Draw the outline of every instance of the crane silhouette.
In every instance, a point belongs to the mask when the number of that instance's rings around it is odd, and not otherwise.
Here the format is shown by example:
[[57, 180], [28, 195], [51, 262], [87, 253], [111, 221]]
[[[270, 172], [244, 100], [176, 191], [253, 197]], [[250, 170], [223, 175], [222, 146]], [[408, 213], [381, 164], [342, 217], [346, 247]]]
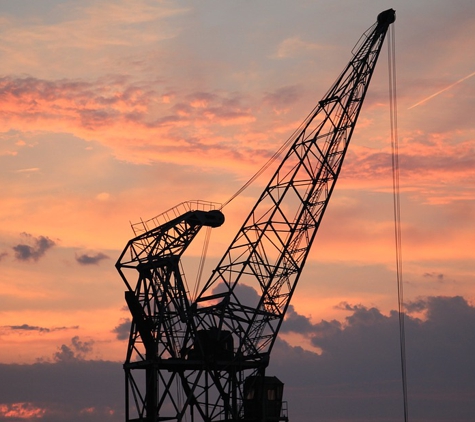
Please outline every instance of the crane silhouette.
[[[126, 422], [191, 421], [226, 421], [269, 422], [289, 419], [283, 409], [283, 383], [275, 377], [266, 375], [272, 349], [334, 188], [389, 26], [395, 19], [395, 11], [390, 9], [379, 14], [376, 23], [363, 34], [344, 70], [295, 134], [289, 148], [274, 174], [215, 269], [195, 299], [190, 299], [179, 260], [202, 227], [220, 227], [225, 217], [215, 204], [199, 201], [184, 203], [156, 220], [153, 228], [144, 227], [126, 246], [115, 265], [127, 287], [125, 297], [132, 316], [132, 323], [124, 368], [126, 380]], [[259, 295], [251, 304], [240, 286], [251, 286]]]

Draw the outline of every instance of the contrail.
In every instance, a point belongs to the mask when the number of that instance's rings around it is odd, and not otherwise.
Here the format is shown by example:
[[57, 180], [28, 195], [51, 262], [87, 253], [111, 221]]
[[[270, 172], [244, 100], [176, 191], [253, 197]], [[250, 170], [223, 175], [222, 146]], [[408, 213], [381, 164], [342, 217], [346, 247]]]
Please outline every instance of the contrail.
[[472, 73], [462, 78], [443, 89], [422, 100], [408, 108], [408, 110], [413, 108], [429, 100], [447, 90], [464, 81], [475, 75], [475, 72], [472, 72]]

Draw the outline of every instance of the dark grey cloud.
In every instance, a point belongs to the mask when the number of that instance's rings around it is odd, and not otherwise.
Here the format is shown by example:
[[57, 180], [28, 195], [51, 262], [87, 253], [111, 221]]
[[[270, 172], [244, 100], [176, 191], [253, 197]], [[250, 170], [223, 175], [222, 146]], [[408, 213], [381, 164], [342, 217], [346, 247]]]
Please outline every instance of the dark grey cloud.
[[[243, 284], [237, 284], [234, 289], [233, 293], [241, 304], [252, 307], [256, 307], [259, 301], [259, 296], [254, 288], [250, 286]], [[215, 294], [226, 292], [228, 289], [224, 283], [219, 283], [213, 288], [212, 293]]]
[[[297, 332], [305, 336], [322, 351], [320, 355], [297, 347], [293, 347], [281, 340], [277, 341], [271, 360], [269, 374], [278, 376], [286, 385], [286, 399], [290, 401], [291, 418], [301, 421], [393, 421], [402, 420], [402, 390], [398, 317], [398, 313], [393, 311], [388, 315], [382, 314], [377, 308], [342, 304], [341, 309], [350, 312], [343, 323], [336, 321], [322, 321], [314, 324], [304, 317], [291, 311], [281, 330]], [[441, 422], [455, 421], [464, 422], [472, 420], [475, 413], [475, 386], [473, 379], [475, 372], [475, 308], [462, 297], [427, 297], [408, 304], [405, 322], [408, 394], [410, 419], [419, 421], [426, 420]], [[411, 312], [416, 312], [424, 318], [411, 317]]]
[[47, 237], [43, 236], [35, 237], [27, 233], [21, 233], [29, 242], [25, 244], [19, 244], [11, 248], [14, 250], [16, 259], [22, 261], [36, 261], [44, 255], [48, 249], [52, 248], [55, 244], [55, 242]]
[[33, 331], [44, 332], [48, 332], [52, 331], [49, 328], [37, 326], [31, 326], [27, 324], [23, 324], [21, 325], [16, 325], [4, 326], [4, 328], [8, 328], [12, 330], [25, 331]]
[[42, 410], [42, 418], [31, 418], [45, 422], [62, 422], [66, 421], [89, 422], [121, 422], [125, 421], [124, 410], [124, 381], [122, 363], [105, 361], [71, 360], [52, 363], [41, 362], [30, 365], [6, 364], [0, 364], [0, 377], [2, 381], [0, 385], [0, 421], [11, 422], [25, 420], [6, 416], [4, 410], [22, 409], [26, 405], [31, 410], [38, 409]]
[[34, 326], [27, 324], [23, 324], [19, 325], [15, 325], [3, 326], [3, 328], [5, 328], [9, 329], [13, 331], [34, 331], [42, 333], [47, 333], [55, 331], [59, 331], [71, 329], [77, 329], [78, 327], [79, 326], [65, 327], [66, 326], [60, 327], [48, 327]]
[[[288, 403], [289, 419], [298, 422], [382, 422], [403, 421], [397, 313], [383, 314], [377, 308], [360, 305], [341, 304], [339, 308], [348, 313], [344, 322], [324, 321], [313, 323], [291, 308], [282, 331], [302, 333], [322, 350], [321, 354], [290, 345], [279, 338], [273, 350], [267, 375], [275, 375], [285, 383], [284, 398]], [[472, 380], [475, 373], [475, 308], [462, 297], [428, 297], [409, 303], [406, 321], [407, 370], [410, 420], [438, 422], [470, 422], [475, 414], [475, 385]], [[121, 363], [86, 360], [92, 349], [92, 343], [75, 336], [68, 345], [62, 345], [54, 363], [43, 362], [32, 365], [12, 365], [0, 364], [0, 403], [7, 408], [15, 403], [25, 403], [45, 409], [42, 421], [49, 422], [70, 421], [124, 421], [124, 379]], [[118, 327], [117, 333], [126, 327], [124, 320]], [[0, 421], [14, 421], [0, 415]], [[410, 316], [415, 310], [421, 318]]]
[[54, 353], [54, 360], [57, 362], [70, 362], [78, 360], [78, 359], [75, 355], [74, 351], [68, 346], [64, 344], [60, 346], [58, 351]]
[[107, 255], [103, 253], [89, 254], [85, 253], [78, 256], [76, 256], [76, 260], [79, 264], [84, 265], [97, 265], [100, 261], [111, 258]]
[[56, 362], [73, 362], [77, 361], [84, 360], [88, 354], [92, 352], [94, 342], [93, 340], [85, 341], [81, 341], [78, 336], [74, 336], [71, 340], [71, 344], [69, 345], [62, 344], [59, 348], [57, 352], [54, 353], [53, 357]]
[[123, 319], [120, 324], [115, 327], [111, 332], [115, 333], [118, 340], [125, 340], [129, 338], [130, 328], [131, 324], [131, 320], [129, 319]]
[[92, 351], [92, 347], [94, 343], [95, 342], [91, 340], [89, 341], [80, 341], [78, 336], [76, 336], [71, 339], [71, 342], [73, 346], [77, 353], [84, 354], [86, 354]]
[[296, 312], [293, 305], [289, 305], [286, 315], [285, 322], [281, 328], [281, 332], [285, 333], [286, 332], [295, 332], [303, 334], [309, 333], [313, 331], [314, 327], [308, 318], [301, 315]]

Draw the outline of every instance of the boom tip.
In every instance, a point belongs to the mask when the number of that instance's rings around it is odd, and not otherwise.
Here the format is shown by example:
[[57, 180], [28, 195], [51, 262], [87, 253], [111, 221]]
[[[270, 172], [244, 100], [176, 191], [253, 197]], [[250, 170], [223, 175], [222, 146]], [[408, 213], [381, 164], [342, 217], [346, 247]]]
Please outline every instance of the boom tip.
[[385, 11], [384, 11], [379, 14], [377, 18], [378, 26], [388, 26], [394, 22], [395, 22], [396, 17], [395, 16], [395, 10], [393, 9], [389, 9]]

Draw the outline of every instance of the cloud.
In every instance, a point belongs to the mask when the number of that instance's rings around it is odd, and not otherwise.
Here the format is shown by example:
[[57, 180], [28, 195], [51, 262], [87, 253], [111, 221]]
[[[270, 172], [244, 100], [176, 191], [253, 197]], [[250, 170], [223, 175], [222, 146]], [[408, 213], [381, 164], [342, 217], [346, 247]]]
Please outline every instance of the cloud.
[[25, 332], [34, 332], [47, 333], [72, 329], [77, 329], [78, 327], [79, 326], [67, 327], [50, 327], [52, 328], [38, 326], [34, 326], [27, 324], [24, 324], [20, 325], [14, 325], [4, 326], [2, 327], [12, 331]]
[[[256, 307], [258, 303], [260, 298], [255, 288], [251, 286], [241, 283], [239, 283], [234, 286], [233, 293], [238, 300], [240, 304], [251, 307]], [[215, 294], [219, 294], [228, 291], [228, 287], [223, 283], [219, 283], [213, 288], [212, 293]]]
[[6, 114], [15, 122], [15, 117], [20, 118], [19, 113], [25, 113], [21, 119], [42, 121], [75, 122], [80, 126], [90, 129], [98, 129], [120, 119], [121, 115], [126, 120], [142, 115], [149, 105], [153, 91], [137, 85], [130, 84], [125, 77], [117, 77], [106, 80], [100, 80], [95, 83], [81, 80], [63, 80], [55, 81], [43, 80], [31, 77], [24, 78], [2, 77], [0, 81], [0, 93], [8, 105], [5, 109]]
[[[382, 314], [376, 307], [368, 307], [361, 305], [350, 305], [342, 302], [337, 308], [352, 313], [341, 323], [335, 320], [331, 321], [323, 320], [317, 323], [312, 323], [309, 318], [298, 314], [291, 306], [282, 327], [282, 332], [295, 332], [309, 337], [313, 344], [321, 349], [324, 354], [334, 356], [338, 350], [350, 351], [354, 357], [363, 346], [365, 338], [374, 342], [378, 337], [380, 343], [388, 345], [395, 342], [389, 338], [398, 332], [398, 314], [395, 310], [386, 315]], [[458, 347], [456, 344], [461, 342], [475, 320], [475, 307], [471, 306], [462, 296], [449, 297], [438, 296], [418, 299], [407, 303], [406, 325], [409, 342], [417, 343], [417, 347], [432, 348], [432, 357], [438, 348], [450, 346]], [[475, 336], [470, 336], [467, 352], [475, 348]], [[411, 317], [411, 313], [424, 314], [426, 318]], [[364, 359], [368, 351], [364, 351], [359, 358]], [[457, 338], [456, 342], [447, 340], [452, 337]], [[370, 358], [378, 361], [375, 355]]]
[[[320, 420], [324, 421], [351, 420], [396, 420], [402, 412], [402, 402], [397, 312], [393, 311], [384, 316], [377, 308], [342, 304], [341, 309], [350, 313], [341, 324], [336, 321], [323, 321], [314, 323], [292, 311], [283, 325], [282, 331], [293, 331], [309, 337], [322, 352], [317, 354], [278, 340], [274, 349], [268, 374], [278, 376], [286, 385], [285, 399], [289, 401], [289, 412], [292, 417], [301, 421]], [[409, 304], [406, 319], [406, 341], [407, 375], [410, 414], [417, 420], [446, 421], [453, 420], [461, 421], [470, 420], [475, 411], [475, 404], [472, 399], [475, 389], [472, 376], [475, 371], [475, 336], [472, 331], [475, 324], [475, 308], [462, 297], [431, 297], [423, 298]], [[424, 313], [424, 319], [412, 317], [411, 312]]]
[[272, 92], [266, 93], [263, 99], [263, 102], [272, 106], [274, 110], [278, 114], [288, 111], [290, 107], [303, 98], [303, 87], [294, 85], [292, 86], [287, 86], [279, 88]]
[[293, 305], [289, 305], [286, 315], [285, 319], [285, 323], [282, 325], [281, 332], [285, 333], [288, 332], [294, 332], [298, 333], [303, 334], [309, 333], [313, 331], [313, 325], [307, 317], [298, 314], [295, 310]]
[[[292, 308], [285, 324], [291, 324], [286, 330], [302, 333], [316, 339], [323, 352], [318, 354], [278, 339], [272, 353], [267, 375], [275, 375], [285, 383], [284, 398], [288, 403], [289, 417], [302, 422], [320, 421], [327, 422], [362, 420], [369, 421], [401, 419], [402, 409], [397, 316], [394, 312], [384, 315], [375, 307], [344, 304], [338, 305], [343, 312], [349, 312], [344, 323], [321, 322], [313, 323]], [[473, 377], [474, 369], [475, 337], [472, 330], [475, 325], [475, 308], [462, 297], [425, 297], [412, 302], [406, 322], [407, 370], [410, 413], [415, 420], [428, 420], [439, 422], [471, 420], [475, 410]], [[52, 363], [42, 362], [31, 365], [12, 365], [0, 364], [0, 421], [6, 412], [21, 411], [43, 412], [43, 420], [50, 422], [69, 420], [86, 421], [124, 421], [123, 409], [124, 387], [122, 364], [118, 362], [87, 360], [76, 357], [76, 353], [90, 354], [92, 344], [74, 337], [68, 346], [62, 345], [61, 354], [63, 358]], [[409, 315], [413, 311], [422, 311], [426, 314], [422, 320]], [[329, 325], [332, 329], [321, 329]]]
[[40, 171], [40, 169], [38, 168], [25, 168], [27, 169], [22, 169], [16, 170], [16, 173], [34, 173]]
[[[160, 42], [175, 37], [180, 31], [180, 26], [176, 24], [174, 16], [182, 14], [187, 10], [170, 4], [156, 4], [147, 0], [138, 0], [134, 2], [127, 0], [119, 0], [112, 2], [84, 2], [66, 6], [57, 2], [52, 2], [37, 9], [35, 5], [25, 11], [17, 7], [20, 18], [15, 18], [5, 13], [2, 17], [2, 28], [1, 33], [8, 59], [5, 73], [15, 72], [26, 74], [37, 72], [43, 74], [76, 75], [85, 73], [84, 62], [96, 64], [87, 68], [87, 73], [96, 74], [102, 71], [112, 73], [127, 60], [127, 68], [137, 70], [142, 63], [142, 56], [152, 48], [161, 52]], [[50, 66], [59, 56], [64, 58]]]
[[409, 109], [411, 109], [426, 102], [431, 99], [440, 94], [466, 80], [475, 75], [475, 72], [473, 72], [469, 74], [446, 87], [442, 89], [420, 101], [408, 108]]
[[423, 274], [423, 277], [426, 278], [436, 279], [438, 281], [442, 282], [444, 279], [444, 274], [440, 273], [436, 273], [432, 272], [431, 273], [427, 272]]
[[60, 133], [71, 133], [78, 137], [89, 140], [93, 139], [111, 148], [117, 158], [135, 163], [166, 162], [195, 164], [199, 156], [206, 160], [199, 162], [215, 166], [221, 163], [226, 168], [226, 162], [233, 162], [236, 169], [254, 160], [248, 152], [261, 153], [254, 143], [237, 145], [236, 137], [243, 133], [242, 138], [246, 139], [246, 133], [254, 131], [245, 126], [255, 122], [256, 117], [246, 99], [235, 93], [214, 93], [206, 92], [176, 93], [174, 102], [161, 102], [163, 86], [147, 82], [132, 82], [126, 77], [106, 77], [93, 81], [71, 80], [44, 80], [31, 77], [26, 78], [4, 77], [0, 79], [0, 94], [5, 101], [3, 129], [20, 128], [27, 124], [31, 131], [44, 131]]
[[7, 420], [18, 420], [41, 419], [45, 415], [46, 409], [34, 405], [34, 404], [26, 402], [19, 402], [21, 403], [0, 404], [0, 418], [4, 418]]
[[77, 360], [77, 358], [75, 355], [74, 351], [69, 347], [63, 344], [59, 347], [59, 351], [54, 353], [54, 360], [57, 362], [69, 362]]
[[22, 234], [34, 245], [23, 244], [19, 244], [11, 248], [14, 250], [16, 259], [22, 261], [36, 261], [43, 256], [46, 252], [48, 250], [54, 246], [55, 242], [47, 237], [43, 236], [35, 237], [27, 233]]
[[[111, 148], [116, 158], [135, 163], [163, 162], [225, 168], [240, 172], [245, 171], [249, 165], [262, 164], [277, 149], [273, 141], [282, 142], [279, 133], [284, 128], [286, 133], [295, 128], [308, 110], [303, 110], [298, 121], [292, 121], [293, 117], [276, 123], [275, 116], [292, 111], [306, 92], [298, 85], [277, 86], [262, 95], [220, 91], [176, 90], [170, 102], [163, 102], [164, 91], [169, 90], [162, 82], [134, 81], [125, 76], [106, 76], [92, 81], [67, 79], [53, 80], [9, 76], [0, 78], [0, 94], [4, 100], [3, 130], [20, 129], [27, 125], [31, 131], [66, 132], [88, 140], [94, 139]], [[434, 201], [449, 200], [463, 196], [463, 190], [451, 189], [447, 196], [447, 184], [433, 183], [442, 173], [445, 180], [461, 184], [474, 177], [473, 143], [465, 131], [455, 130], [453, 125], [448, 125], [444, 133], [414, 129], [401, 135], [400, 149], [401, 185], [415, 187]], [[347, 159], [339, 185], [388, 189], [391, 185], [391, 154], [388, 146], [376, 149], [353, 146], [349, 147], [351, 159]], [[374, 131], [379, 130], [373, 120], [380, 118], [369, 110], [365, 114], [370, 125], [366, 129], [361, 118], [357, 126], [356, 136], [374, 138]], [[39, 167], [31, 167], [20, 171], [34, 171]]]
[[119, 340], [125, 340], [129, 338], [130, 328], [131, 324], [131, 320], [128, 318], [126, 319], [122, 319], [120, 324], [115, 327], [112, 331], [112, 332], [116, 334], [116, 338]]
[[306, 54], [308, 54], [313, 51], [318, 50], [324, 49], [325, 47], [316, 43], [308, 42], [301, 39], [300, 36], [293, 36], [295, 37], [288, 38], [282, 41], [277, 48], [277, 50], [273, 57], [279, 59], [284, 59]]
[[30, 365], [12, 365], [0, 364], [0, 376], [2, 380], [0, 387], [0, 421], [21, 421], [21, 415], [30, 415], [31, 419], [49, 422], [75, 421], [82, 422], [97, 422], [106, 421], [117, 422], [125, 420], [124, 411], [124, 377], [121, 363], [106, 361], [71, 360], [52, 363], [43, 362]]
[[81, 360], [85, 360], [86, 356], [91, 353], [94, 342], [93, 340], [85, 341], [81, 341], [78, 336], [74, 336], [71, 340], [71, 344], [69, 345], [62, 344], [59, 348], [57, 352], [54, 353], [53, 357], [55, 362], [73, 362]]
[[78, 256], [76, 256], [76, 260], [79, 264], [84, 265], [96, 265], [101, 261], [105, 259], [109, 259], [110, 257], [104, 253], [88, 254], [85, 253]]
[[[403, 192], [409, 192], [412, 197], [416, 197], [427, 203], [442, 204], [454, 202], [458, 200], [471, 200], [474, 194], [466, 185], [475, 179], [475, 148], [473, 140], [467, 132], [457, 130], [452, 132], [449, 128], [446, 133], [436, 133], [427, 131], [423, 133], [419, 131], [406, 132], [399, 142], [400, 185]], [[388, 144], [377, 148], [364, 147], [356, 145], [351, 145], [346, 159], [343, 165], [342, 176], [339, 181], [340, 188], [362, 189], [388, 191], [392, 188], [392, 153]], [[366, 131], [357, 129], [358, 136], [365, 135]], [[444, 183], [437, 182], [443, 179]]]

